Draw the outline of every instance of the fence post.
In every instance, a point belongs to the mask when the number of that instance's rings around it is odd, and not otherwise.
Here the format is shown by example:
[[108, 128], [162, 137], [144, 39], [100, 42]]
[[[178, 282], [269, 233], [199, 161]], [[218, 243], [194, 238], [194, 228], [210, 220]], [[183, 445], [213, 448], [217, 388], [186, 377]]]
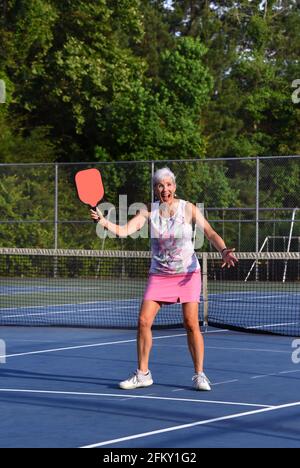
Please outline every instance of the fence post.
[[[260, 160], [258, 156], [256, 159], [256, 237], [256, 254], [258, 254], [259, 250], [259, 227], [260, 207], [260, 199], [259, 195], [260, 187]], [[259, 274], [258, 261], [256, 261], [255, 276], [255, 280], [259, 282]]]
[[241, 212], [239, 209], [239, 221], [238, 236], [238, 250], [240, 253], [241, 247]]
[[151, 164], [151, 183], [150, 181], [151, 185], [151, 203], [154, 203], [154, 195], [153, 178], [155, 169], [154, 165], [154, 161], [152, 161]]
[[57, 249], [58, 247], [58, 164], [55, 164], [55, 188], [54, 207], [54, 249]]
[[[54, 208], [54, 250], [58, 249], [58, 164], [55, 164], [55, 187]], [[58, 265], [58, 257], [54, 256], [53, 273], [53, 277], [57, 279]]]
[[260, 206], [260, 199], [259, 195], [260, 185], [260, 160], [258, 156], [256, 159], [256, 253], [260, 252], [259, 251], [259, 226]]

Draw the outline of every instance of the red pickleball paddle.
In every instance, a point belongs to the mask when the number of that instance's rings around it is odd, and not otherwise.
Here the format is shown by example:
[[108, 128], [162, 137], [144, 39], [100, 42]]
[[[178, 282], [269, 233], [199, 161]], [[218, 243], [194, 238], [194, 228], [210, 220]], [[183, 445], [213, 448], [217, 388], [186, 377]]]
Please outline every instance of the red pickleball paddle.
[[75, 178], [75, 182], [78, 196], [81, 202], [88, 205], [94, 211], [104, 195], [104, 189], [100, 172], [98, 169], [88, 169], [77, 172]]

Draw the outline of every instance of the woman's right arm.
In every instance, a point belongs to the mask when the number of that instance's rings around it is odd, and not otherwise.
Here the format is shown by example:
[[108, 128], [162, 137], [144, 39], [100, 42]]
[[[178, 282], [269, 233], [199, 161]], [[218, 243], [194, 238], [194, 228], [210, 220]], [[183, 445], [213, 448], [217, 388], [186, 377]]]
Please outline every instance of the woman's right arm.
[[106, 229], [107, 229], [119, 237], [127, 237], [140, 230], [145, 224], [149, 216], [149, 212], [146, 210], [142, 210], [135, 216], [125, 225], [121, 226], [113, 223], [104, 218], [104, 217], [99, 209], [96, 210], [90, 210], [92, 219], [97, 220], [100, 225]]

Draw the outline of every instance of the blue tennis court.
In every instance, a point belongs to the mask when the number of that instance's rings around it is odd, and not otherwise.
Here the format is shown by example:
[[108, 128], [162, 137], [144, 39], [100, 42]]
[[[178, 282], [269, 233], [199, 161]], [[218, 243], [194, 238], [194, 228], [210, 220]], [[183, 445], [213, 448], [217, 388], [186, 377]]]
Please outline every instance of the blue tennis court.
[[163, 306], [154, 323], [154, 341], [150, 367], [154, 380], [154, 386], [125, 392], [117, 385], [136, 369], [136, 327], [140, 303], [148, 273], [149, 253], [124, 252], [54, 251], [5, 249], [0, 256], [1, 283], [0, 287], [1, 363], [0, 408], [2, 416], [0, 426], [0, 447], [144, 447], [173, 448], [194, 447], [295, 447], [299, 445], [300, 367], [298, 356], [300, 329], [300, 309], [299, 254], [269, 255], [239, 254], [239, 263], [232, 271], [223, 271], [215, 254], [199, 255], [207, 283], [203, 283], [199, 320], [210, 325], [205, 333], [206, 355], [205, 371], [212, 383], [212, 392], [197, 392], [192, 387], [193, 368], [182, 323], [181, 305]]
[[124, 392], [118, 388], [118, 382], [134, 370], [136, 349], [135, 332], [130, 330], [104, 330], [64, 328], [36, 328], [6, 327], [1, 329], [1, 337], [6, 343], [6, 363], [1, 364], [0, 406], [1, 410], [0, 447], [248, 447], [299, 447], [299, 408], [300, 366], [292, 362], [292, 337], [249, 334], [210, 328], [205, 335], [206, 349], [206, 372], [212, 382], [212, 392], [197, 392], [191, 388], [193, 370], [183, 329], [155, 330], [151, 364], [155, 384], [150, 388]]

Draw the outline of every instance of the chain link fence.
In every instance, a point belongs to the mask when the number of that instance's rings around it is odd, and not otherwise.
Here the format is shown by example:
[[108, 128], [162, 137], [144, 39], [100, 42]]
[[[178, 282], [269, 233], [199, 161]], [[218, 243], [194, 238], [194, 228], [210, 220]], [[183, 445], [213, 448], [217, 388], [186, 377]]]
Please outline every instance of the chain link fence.
[[[113, 238], [108, 233], [105, 239], [97, 238], [95, 226], [90, 220], [88, 209], [77, 200], [74, 178], [77, 171], [91, 167], [100, 168], [105, 189], [106, 215], [123, 224], [129, 219], [128, 210], [133, 203], [150, 203], [154, 197], [151, 178], [156, 169], [167, 166], [175, 173], [177, 180], [177, 197], [196, 203], [203, 203], [205, 215], [212, 226], [225, 240], [228, 245], [234, 247], [239, 251], [300, 251], [300, 193], [299, 189], [300, 171], [300, 155], [280, 157], [240, 158], [193, 160], [123, 162], [107, 163], [41, 164], [0, 164], [0, 247], [53, 248], [69, 249], [124, 250], [149, 250], [149, 239], [140, 237], [123, 239]], [[206, 240], [203, 250], [213, 250]]]

